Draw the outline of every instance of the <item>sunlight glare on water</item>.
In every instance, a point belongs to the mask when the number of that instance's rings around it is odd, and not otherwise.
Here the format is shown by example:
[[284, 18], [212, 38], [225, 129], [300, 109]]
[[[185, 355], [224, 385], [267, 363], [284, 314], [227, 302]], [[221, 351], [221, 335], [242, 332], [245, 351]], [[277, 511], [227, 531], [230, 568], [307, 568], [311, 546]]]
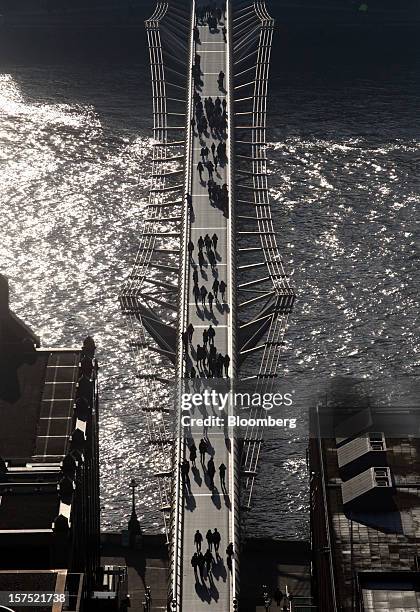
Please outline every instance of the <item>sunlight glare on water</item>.
[[[140, 395], [128, 346], [129, 339], [117, 300], [118, 290], [134, 262], [148, 193], [152, 140], [148, 69], [139, 65], [68, 64], [62, 65], [12, 66], [0, 76], [0, 198], [2, 233], [0, 248], [0, 270], [10, 277], [12, 307], [42, 338], [44, 346], [78, 346], [86, 334], [94, 335], [100, 361], [102, 513], [103, 529], [119, 529], [126, 525], [130, 511], [129, 480], [134, 475], [141, 484], [138, 512], [143, 528], [152, 532], [162, 529], [153, 474], [161, 467], [150, 449]], [[376, 74], [338, 84], [324, 73], [322, 84], [315, 76], [283, 73], [272, 79], [269, 144], [270, 191], [280, 248], [298, 297], [281, 364], [281, 372], [292, 377], [314, 374], [324, 379], [336, 375], [380, 378], [392, 374], [418, 375], [419, 360], [418, 313], [418, 227], [413, 226], [414, 211], [419, 202], [419, 95], [417, 73], [401, 68], [391, 88], [388, 82], [378, 84]], [[306, 439], [285, 443], [271, 440], [264, 446], [252, 511], [245, 520], [254, 536], [303, 538], [308, 527], [307, 472], [305, 457]], [[361, 97], [371, 110], [365, 119], [354, 108]], [[399, 91], [412, 92], [401, 99]]]

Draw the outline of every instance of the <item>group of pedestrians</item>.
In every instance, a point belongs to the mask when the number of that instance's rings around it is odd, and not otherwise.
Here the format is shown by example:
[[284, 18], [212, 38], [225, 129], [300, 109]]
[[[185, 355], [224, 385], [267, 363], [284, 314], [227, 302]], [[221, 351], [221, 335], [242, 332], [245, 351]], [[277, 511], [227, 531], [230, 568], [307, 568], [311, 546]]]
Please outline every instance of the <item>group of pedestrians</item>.
[[[217, 251], [218, 237], [215, 232], [211, 238], [207, 233], [203, 239], [201, 234], [197, 242], [198, 250], [198, 264], [201, 272], [206, 262], [205, 260], [204, 249], [211, 267], [212, 271], [215, 271], [217, 264]], [[190, 256], [190, 261], [192, 258], [192, 254], [195, 250], [194, 243], [190, 241], [188, 248]], [[197, 268], [195, 268], [193, 272], [193, 278], [194, 284], [197, 284], [199, 279]]]
[[[205, 310], [208, 302], [209, 312], [213, 315], [213, 304], [215, 300], [217, 304], [221, 302], [225, 303], [225, 299], [227, 286], [224, 280], [219, 281], [216, 277], [213, 282], [210, 292], [203, 283], [200, 288], [199, 281], [199, 277], [197, 269], [196, 267], [193, 272], [193, 286], [192, 290], [195, 303], [198, 312], [200, 309], [200, 305]], [[205, 262], [204, 255], [201, 250], [198, 256], [200, 271]], [[216, 260], [214, 253], [210, 251], [211, 259], [208, 255], [212, 269], [215, 270]], [[190, 252], [190, 260], [192, 260], [192, 249]], [[219, 300], [219, 295], [220, 293], [221, 300]]]
[[[193, 72], [195, 80], [196, 90], [194, 94], [194, 115], [191, 121], [192, 129], [196, 129], [201, 139], [203, 134], [207, 134], [209, 127], [213, 137], [221, 140], [227, 138], [227, 128], [228, 118], [226, 97], [222, 101], [218, 95], [214, 102], [211, 97], [206, 98], [203, 105], [202, 97], [197, 89], [201, 88], [203, 83], [201, 78], [202, 74], [200, 64], [196, 62], [193, 67]], [[224, 74], [222, 70], [218, 77], [218, 85], [220, 90], [224, 92]], [[196, 58], [201, 57], [196, 54]]]
[[210, 204], [215, 207], [222, 211], [225, 216], [229, 215], [228, 214], [229, 206], [229, 198], [228, 187], [226, 183], [221, 186], [214, 181], [209, 179], [208, 184], [208, 191]]
[[[200, 462], [204, 471], [208, 478], [210, 488], [213, 490], [215, 486], [214, 480], [216, 472], [214, 457], [210, 454], [209, 443], [205, 438], [201, 438], [198, 448], [198, 451], [200, 455]], [[190, 468], [190, 462], [194, 469], [197, 469], [196, 462], [198, 454], [194, 439], [188, 444], [189, 456], [189, 460], [185, 458], [179, 467], [181, 472], [183, 483], [189, 492], [191, 492], [191, 485], [189, 476]], [[226, 476], [227, 468], [224, 463], [221, 463], [219, 467], [219, 475], [221, 488], [224, 494], [227, 494], [226, 481]], [[210, 455], [206, 465], [206, 454]]]
[[[183, 341], [185, 350], [188, 351], [188, 347], [192, 346], [192, 342], [195, 329], [192, 323], [190, 323], [185, 331], [183, 335]], [[210, 324], [208, 328], [203, 331], [203, 341], [206, 345], [208, 341], [210, 345], [214, 345], [214, 339], [216, 334], [215, 330], [211, 324]]]
[[[230, 358], [228, 354], [224, 355], [216, 350], [215, 339], [216, 332], [211, 323], [209, 327], [204, 329], [202, 333], [203, 343], [196, 345], [196, 360], [197, 370], [193, 365], [189, 368], [188, 377], [194, 379], [203, 375], [207, 378], [218, 378], [229, 377]], [[195, 329], [191, 322], [182, 335], [182, 339], [186, 357], [188, 357], [189, 349], [193, 347], [192, 341]]]
[[211, 33], [217, 31], [217, 26], [222, 23], [222, 19], [225, 18], [226, 8], [226, 3], [222, 2], [219, 6], [211, 5], [206, 5], [201, 7], [197, 7], [197, 20], [199, 25], [208, 25], [209, 29]]
[[[221, 140], [226, 138], [227, 122], [228, 118], [227, 109], [227, 102], [226, 98], [221, 99], [218, 95], [214, 102], [211, 96], [205, 98], [204, 105], [200, 93], [196, 90], [194, 94], [194, 114], [191, 123], [194, 130], [197, 126], [200, 137], [210, 127], [213, 137]], [[224, 80], [225, 76], [223, 71], [220, 71], [218, 78], [219, 89], [224, 91]], [[199, 70], [201, 80], [201, 67]], [[202, 127], [200, 128], [200, 123]]]
[[[200, 462], [204, 470], [206, 470], [209, 477], [211, 488], [214, 489], [214, 477], [216, 473], [214, 459], [210, 452], [209, 443], [205, 438], [201, 438], [199, 444], [198, 449], [200, 456]], [[193, 439], [188, 445], [189, 453], [189, 459], [194, 468], [195, 466], [196, 468], [197, 448]], [[220, 482], [222, 490], [226, 490], [226, 474], [227, 468], [222, 462], [219, 467]], [[207, 471], [206, 468], [206, 454], [211, 455], [207, 463]]]
[[[201, 578], [202, 583], [205, 584], [206, 575], [210, 584], [214, 584], [213, 573], [213, 567], [214, 559], [212, 551], [212, 547], [214, 546], [217, 562], [221, 559], [219, 552], [221, 539], [220, 532], [215, 528], [213, 532], [209, 529], [206, 535], [206, 539], [208, 543], [208, 547], [204, 556], [201, 550], [203, 539], [201, 532], [197, 530], [194, 536], [194, 543], [197, 549], [193, 555], [191, 560], [191, 564], [194, 570], [195, 578], [198, 583]], [[230, 571], [232, 570], [233, 548], [233, 544], [230, 542], [226, 550], [227, 562]]]
[[[223, 355], [222, 353], [218, 352], [215, 346], [197, 345], [196, 352], [196, 361], [198, 373], [203, 374], [208, 378], [223, 378], [223, 376], [229, 379], [229, 374], [230, 358], [228, 354]], [[197, 372], [192, 366], [189, 373], [191, 378], [195, 378], [197, 376]]]

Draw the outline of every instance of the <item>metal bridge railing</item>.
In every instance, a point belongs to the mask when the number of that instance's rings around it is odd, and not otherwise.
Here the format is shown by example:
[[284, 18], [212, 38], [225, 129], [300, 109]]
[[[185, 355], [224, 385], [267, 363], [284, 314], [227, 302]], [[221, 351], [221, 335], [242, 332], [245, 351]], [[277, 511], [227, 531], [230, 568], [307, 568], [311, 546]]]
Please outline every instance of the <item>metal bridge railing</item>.
[[192, 160], [193, 132], [191, 122], [193, 110], [193, 94], [194, 88], [192, 72], [189, 67], [192, 67], [195, 50], [193, 31], [196, 13], [195, 0], [192, 0], [191, 7], [189, 48], [187, 68], [189, 73], [187, 102], [186, 125], [186, 158], [184, 180], [182, 212], [182, 225], [180, 253], [182, 259], [178, 300], [178, 310], [177, 359], [176, 370], [178, 389], [176, 412], [177, 427], [173, 463], [173, 502], [173, 517], [171, 527], [171, 603], [173, 611], [181, 610], [183, 555], [182, 545], [184, 509], [183, 486], [179, 467], [185, 458], [185, 442], [183, 434], [179, 409], [181, 405], [180, 397], [183, 392], [184, 366], [184, 349], [182, 341], [182, 335], [188, 324], [189, 269], [188, 238], [190, 234], [190, 212], [187, 206], [187, 195], [191, 192], [192, 178]]
[[[255, 217], [241, 217], [255, 224], [255, 232], [259, 235], [264, 261], [271, 281], [276, 302], [264, 346], [258, 374], [251, 377], [256, 379], [256, 392], [264, 393], [272, 390], [279, 366], [283, 341], [294, 300], [294, 293], [289, 284], [278, 247], [271, 211], [268, 187], [266, 144], [266, 118], [268, 85], [271, 51], [274, 27], [274, 21], [268, 13], [264, 0], [257, 0], [239, 9], [234, 20], [236, 61], [235, 66], [238, 71], [236, 76], [248, 81], [235, 87], [242, 97], [235, 102], [246, 105], [251, 109], [236, 113], [241, 118], [250, 121], [250, 125], [238, 126], [246, 134], [250, 134], [249, 140], [238, 140], [238, 142], [250, 148], [250, 155], [239, 156], [251, 162], [250, 171], [238, 170], [237, 190], [251, 194], [237, 200], [244, 205], [249, 205], [255, 210]], [[248, 426], [246, 431], [242, 456], [242, 467], [247, 477], [245, 485], [246, 505], [250, 506], [263, 437], [263, 426]], [[245, 302], [242, 306], [270, 298], [270, 290]], [[249, 416], [255, 419], [262, 417], [264, 411], [260, 408], [253, 408]], [[257, 281], [249, 283], [249, 287], [253, 287]], [[246, 96], [247, 89], [251, 90], [250, 95]], [[251, 68], [245, 67], [252, 61]]]
[[[161, 409], [163, 402], [162, 380], [153, 373], [158, 365], [155, 348], [152, 352], [151, 341], [143, 325], [141, 304], [153, 304], [155, 308], [164, 309], [171, 300], [165, 299], [162, 293], [176, 295], [178, 284], [162, 282], [151, 274], [151, 270], [178, 273], [174, 260], [179, 251], [175, 242], [179, 239], [180, 230], [177, 226], [182, 205], [181, 197], [175, 194], [181, 189], [173, 180], [185, 171], [179, 167], [184, 162], [184, 155], [176, 153], [176, 149], [184, 146], [184, 142], [171, 139], [170, 135], [180, 127], [170, 125], [169, 116], [179, 115], [168, 111], [168, 81], [165, 70], [164, 53], [161, 34], [162, 22], [168, 11], [169, 2], [159, 1], [151, 18], [145, 22], [149, 48], [153, 101], [154, 136], [151, 180], [147, 216], [144, 222], [137, 255], [130, 275], [120, 291], [120, 301], [123, 312], [127, 315], [127, 324], [131, 339], [130, 346], [135, 360], [138, 378], [142, 381], [141, 388], [144, 399], [142, 408], [145, 413], [150, 442], [155, 445], [155, 454], [159, 457], [158, 492], [167, 538], [170, 530], [169, 515], [171, 504], [171, 467], [166, 447], [173, 444], [173, 432], [165, 421], [165, 410]], [[161, 248], [162, 237], [167, 237], [173, 245], [168, 249], [167, 244]], [[176, 8], [174, 18], [180, 23], [183, 14]]]

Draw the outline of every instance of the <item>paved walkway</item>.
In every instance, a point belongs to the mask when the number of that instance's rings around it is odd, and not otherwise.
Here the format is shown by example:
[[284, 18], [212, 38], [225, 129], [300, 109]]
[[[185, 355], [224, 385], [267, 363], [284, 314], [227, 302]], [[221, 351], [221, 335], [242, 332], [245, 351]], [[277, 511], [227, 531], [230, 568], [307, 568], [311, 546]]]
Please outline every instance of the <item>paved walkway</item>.
[[[211, 488], [206, 469], [200, 462], [199, 453], [196, 463], [197, 467], [190, 472], [191, 492], [184, 490], [185, 498], [182, 588], [182, 610], [198, 612], [210, 609], [228, 612], [232, 598], [231, 589], [231, 575], [227, 565], [226, 548], [232, 539], [230, 527], [232, 493], [228, 475], [231, 460], [229, 439], [225, 438], [223, 427], [210, 427], [207, 431], [209, 450], [205, 463], [213, 456], [216, 469], [215, 486]], [[189, 368], [192, 363], [197, 370], [196, 353], [197, 344], [203, 345], [202, 331], [211, 323], [216, 331], [215, 344], [218, 353], [225, 355], [229, 350], [229, 336], [231, 328], [231, 315], [229, 304], [222, 301], [215, 302], [212, 313], [207, 303], [205, 308], [196, 306], [193, 293], [193, 270], [197, 269], [199, 276], [198, 284], [205, 287], [210, 293], [215, 278], [222, 280], [227, 284], [226, 300], [229, 301], [230, 278], [229, 223], [228, 214], [211, 204], [207, 188], [208, 170], [204, 170], [202, 182], [196, 169], [201, 158], [200, 153], [204, 143], [210, 150], [209, 159], [213, 160], [211, 150], [211, 143], [219, 144], [219, 140], [212, 138], [210, 131], [201, 140], [195, 131], [192, 161], [193, 179], [192, 183], [193, 213], [190, 226], [190, 239], [194, 243], [193, 262], [189, 270], [189, 295], [188, 320], [195, 328], [190, 355]], [[203, 85], [200, 92], [203, 102], [209, 96], [215, 100], [218, 95], [222, 101], [225, 95], [218, 87], [218, 76], [221, 70], [227, 75], [227, 45], [224, 40], [223, 23], [219, 25], [217, 33], [210, 33], [208, 26], [199, 26], [201, 44], [197, 44], [196, 51], [200, 55]], [[202, 552], [207, 552], [206, 532], [215, 528], [221, 533], [220, 556], [216, 558], [213, 552], [212, 580], [205, 574], [204, 580], [194, 577], [191, 559], [195, 551], [194, 534], [198, 528], [204, 537]], [[207, 235], [217, 234], [218, 240], [216, 254], [217, 264], [212, 271], [204, 246], [205, 264], [200, 272], [198, 265], [198, 239]], [[227, 183], [227, 164], [214, 174], [214, 180], [221, 185]], [[219, 467], [223, 462], [228, 469], [226, 477], [227, 489], [223, 493], [219, 476]], [[197, 450], [203, 431], [198, 429], [193, 435]]]

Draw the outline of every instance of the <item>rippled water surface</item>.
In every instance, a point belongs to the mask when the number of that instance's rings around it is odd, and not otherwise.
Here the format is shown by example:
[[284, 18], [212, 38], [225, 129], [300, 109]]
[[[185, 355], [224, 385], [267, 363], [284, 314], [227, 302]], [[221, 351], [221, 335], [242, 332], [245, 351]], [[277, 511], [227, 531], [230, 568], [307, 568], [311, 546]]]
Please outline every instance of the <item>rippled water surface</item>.
[[[141, 64], [29, 63], [2, 65], [0, 80], [0, 196], [2, 239], [0, 246], [0, 270], [11, 278], [13, 309], [41, 335], [44, 346], [78, 345], [85, 334], [92, 334], [97, 342], [101, 367], [101, 435], [103, 527], [117, 529], [126, 524], [129, 511], [128, 479], [134, 474], [142, 484], [138, 511], [145, 529], [161, 529], [153, 472], [158, 468], [149, 447], [128, 346], [128, 338], [117, 302], [117, 292], [135, 257], [147, 194], [151, 147], [151, 108], [147, 67]], [[271, 89], [269, 149], [272, 199], [282, 251], [298, 295], [282, 366], [291, 377], [346, 375], [383, 378], [402, 374], [417, 377], [419, 369], [418, 304], [418, 212], [420, 179], [419, 66], [411, 60], [391, 66], [351, 64], [339, 69], [276, 69]], [[271, 441], [265, 445], [253, 511], [246, 520], [251, 532], [259, 535], [303, 537], [308, 525], [306, 483], [305, 440]]]

